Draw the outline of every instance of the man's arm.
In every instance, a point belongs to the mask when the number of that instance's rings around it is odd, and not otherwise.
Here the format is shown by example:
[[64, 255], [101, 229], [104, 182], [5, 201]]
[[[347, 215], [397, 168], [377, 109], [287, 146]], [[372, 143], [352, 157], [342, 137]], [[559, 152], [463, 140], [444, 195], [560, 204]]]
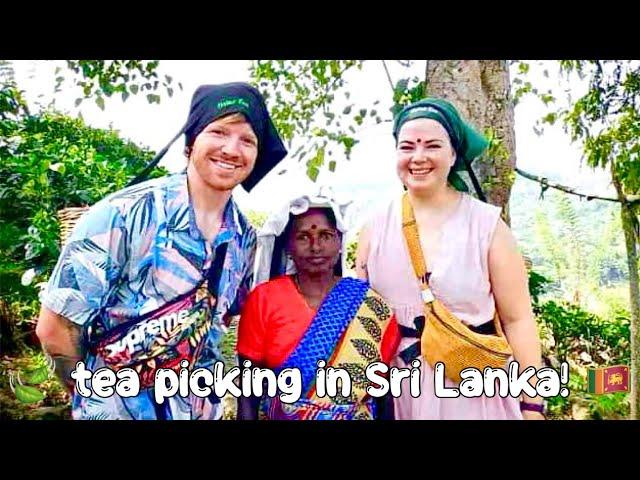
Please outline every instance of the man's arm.
[[45, 290], [40, 296], [41, 308], [36, 331], [45, 352], [51, 356], [55, 362], [56, 372], [68, 389], [72, 392], [76, 382], [69, 376], [83, 355], [82, 334], [83, 325], [92, 320], [105, 304], [112, 292], [113, 287], [120, 281], [121, 274], [128, 257], [127, 225], [119, 209], [108, 203], [99, 203], [94, 206], [80, 218], [59, 257]]
[[62, 381], [70, 393], [73, 393], [75, 382], [70, 376], [71, 372], [75, 369], [76, 363], [82, 359], [80, 343], [81, 339], [81, 327], [62, 316], [57, 314], [46, 307], [42, 305], [36, 329], [36, 333], [46, 353], [51, 356], [55, 363], [55, 370], [57, 375]]

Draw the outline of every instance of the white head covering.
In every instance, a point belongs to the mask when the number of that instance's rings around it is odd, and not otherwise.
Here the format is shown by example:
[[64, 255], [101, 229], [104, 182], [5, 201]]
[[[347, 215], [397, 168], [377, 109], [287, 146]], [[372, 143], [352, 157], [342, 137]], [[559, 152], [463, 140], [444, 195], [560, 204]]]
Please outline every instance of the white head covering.
[[[346, 212], [350, 201], [338, 201], [331, 187], [320, 187], [318, 193], [299, 196], [289, 201], [281, 208], [271, 214], [257, 234], [257, 249], [254, 267], [254, 282], [253, 287], [265, 282], [276, 276], [284, 274], [291, 274], [296, 272], [295, 266], [292, 260], [286, 256], [284, 249], [287, 240], [281, 238], [289, 220], [290, 213], [295, 216], [303, 214], [311, 208], [331, 208], [336, 218], [336, 227], [342, 234], [342, 241], [340, 259], [342, 271], [346, 271], [347, 236], [346, 234], [349, 228]], [[274, 254], [278, 259], [274, 265]]]

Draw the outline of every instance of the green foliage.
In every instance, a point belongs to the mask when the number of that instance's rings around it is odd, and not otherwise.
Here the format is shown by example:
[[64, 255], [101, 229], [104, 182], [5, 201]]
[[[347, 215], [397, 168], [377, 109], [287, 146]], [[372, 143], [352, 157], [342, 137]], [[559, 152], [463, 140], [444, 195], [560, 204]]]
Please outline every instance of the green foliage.
[[29, 349], [24, 349], [20, 357], [12, 357], [4, 356], [0, 358], [0, 418], [15, 419], [70, 419], [70, 400], [69, 395], [58, 379], [49, 369], [50, 365], [42, 352]]
[[543, 340], [543, 353], [554, 368], [558, 368], [561, 361], [567, 361], [570, 366], [569, 384], [570, 396], [566, 398], [559, 396], [549, 399], [548, 406], [551, 416], [557, 418], [589, 418], [593, 419], [616, 418], [627, 418], [630, 412], [629, 393], [625, 392], [603, 395], [590, 394], [587, 390], [587, 379], [588, 369], [622, 364], [629, 365], [630, 357], [630, 320], [628, 314], [620, 316], [613, 320], [606, 320], [583, 310], [576, 305], [564, 302], [548, 301], [538, 307], [538, 319]]
[[[36, 282], [49, 276], [59, 254], [59, 222], [56, 213], [65, 207], [89, 205], [120, 189], [148, 163], [153, 153], [119, 137], [115, 131], [90, 128], [80, 119], [74, 119], [53, 111], [30, 114], [12, 78], [11, 69], [0, 70], [3, 82], [0, 97], [0, 176], [3, 180], [0, 186], [0, 298], [3, 305], [2, 321], [8, 325], [12, 338], [9, 346], [25, 349], [34, 344], [34, 319], [39, 308]], [[50, 378], [48, 367], [42, 364], [41, 355], [28, 353], [27, 357], [12, 360], [13, 365], [2, 370], [11, 381], [0, 388], [0, 400], [8, 402], [10, 409], [17, 408], [7, 397], [6, 390], [19, 403], [36, 410], [51, 408], [58, 409], [54, 416], [63, 415], [59, 409], [68, 409], [66, 393], [56, 380]], [[163, 175], [164, 169], [155, 169], [151, 176]], [[32, 410], [25, 412], [28, 419]]]
[[[53, 360], [48, 357], [48, 364], [44, 365], [40, 364], [34, 368], [17, 373], [14, 381], [13, 372], [10, 373], [10, 380], [11, 386], [18, 400], [23, 403], [28, 404], [39, 402], [45, 398], [46, 394], [34, 386], [39, 385], [44, 383], [50, 378], [50, 374], [53, 373]], [[13, 383], [17, 380], [17, 384]]]
[[[120, 139], [115, 131], [89, 128], [81, 119], [75, 119], [53, 112], [45, 112], [38, 115], [26, 116], [17, 120], [3, 119], [0, 123], [0, 176], [4, 180], [0, 186], [0, 286], [0, 295], [30, 303], [34, 299], [36, 292], [33, 285], [21, 285], [21, 276], [28, 268], [34, 268], [40, 279], [48, 276], [59, 254], [59, 223], [56, 212], [64, 207], [91, 205], [107, 195], [123, 188], [130, 179], [141, 170], [152, 157], [152, 152], [138, 147], [131, 142]], [[155, 169], [153, 176], [162, 174], [163, 169]]]
[[555, 279], [554, 290], [567, 300], [586, 306], [596, 297], [603, 287], [609, 287], [628, 281], [624, 256], [624, 247], [620, 233], [620, 219], [611, 205], [579, 204], [577, 200], [560, 193], [552, 192], [547, 199], [554, 208], [539, 208], [535, 210], [531, 231], [534, 242], [530, 247], [541, 274]]
[[9, 118], [14, 118], [22, 113], [26, 107], [26, 103], [22, 97], [20, 91], [13, 85], [3, 84], [0, 88], [0, 119], [3, 120]]
[[15, 76], [13, 67], [10, 61], [0, 60], [0, 120], [16, 119], [28, 113], [28, 108], [25, 100], [15, 81]]
[[46, 366], [42, 365], [34, 369], [26, 371], [24, 376], [22, 378], [22, 382], [32, 385], [38, 385], [46, 381], [49, 377], [49, 372]]
[[569, 98], [568, 106], [564, 107], [555, 104], [555, 98], [551, 91], [542, 93], [536, 89], [526, 80], [529, 69], [527, 62], [519, 62], [512, 83], [514, 90], [513, 95], [516, 100], [527, 94], [532, 94], [538, 97], [549, 109], [534, 128], [538, 133], [542, 133], [544, 124], [553, 124], [559, 120], [572, 139], [581, 143], [587, 164], [594, 168], [608, 168], [612, 166], [616, 176], [620, 181], [626, 194], [638, 194], [640, 190], [640, 111], [637, 107], [640, 102], [640, 65], [637, 61], [617, 60], [559, 60], [560, 71], [568, 80], [575, 75], [587, 82], [587, 91], [576, 100]]
[[393, 104], [391, 111], [394, 117], [400, 112], [403, 107], [419, 100], [425, 97], [425, 82], [416, 77], [411, 79], [407, 78], [400, 79], [395, 85], [393, 95]]
[[356, 254], [357, 250], [358, 242], [357, 238], [347, 244], [346, 261], [347, 268], [352, 269], [350, 270], [355, 270], [356, 264]]
[[564, 302], [547, 301], [537, 309], [543, 340], [543, 354], [556, 369], [561, 361], [567, 361], [570, 366], [570, 380], [568, 386], [571, 393], [566, 399], [560, 396], [549, 399], [549, 411], [551, 415], [560, 418], [589, 418], [593, 419], [616, 418], [627, 418], [630, 412], [629, 393], [625, 392], [603, 395], [590, 394], [587, 390], [587, 379], [588, 369], [622, 364], [629, 365], [630, 359], [630, 319], [628, 313], [622, 313], [616, 318], [607, 320], [583, 310], [579, 306]]
[[16, 398], [21, 402], [27, 404], [35, 403], [45, 398], [45, 395], [41, 391], [34, 387], [26, 385], [16, 385], [15, 390]]
[[[75, 103], [78, 107], [84, 100], [92, 98], [100, 109], [104, 110], [105, 106], [104, 98], [116, 94], [120, 94], [122, 101], [126, 101], [130, 95], [147, 92], [146, 96], [148, 103], [160, 103], [161, 97], [154, 93], [161, 85], [170, 98], [173, 94], [173, 77], [166, 75], [162, 78], [158, 73], [159, 61], [121, 60], [69, 60], [66, 71], [59, 67], [56, 70], [56, 92], [59, 92], [64, 81], [66, 73], [72, 72], [73, 84], [82, 91], [83, 96], [77, 98]], [[180, 82], [177, 86], [182, 89]]]
[[[515, 106], [523, 98], [529, 95], [535, 96], [547, 107], [552, 108], [557, 101], [556, 95], [553, 94], [552, 90], [547, 90], [544, 92], [535, 86], [528, 80], [532, 63], [525, 61], [514, 61], [517, 68], [511, 70], [511, 82], [512, 88], [511, 95]], [[542, 117], [534, 128], [535, 133], [542, 134], [542, 129], [540, 124], [546, 124], [553, 125], [559, 119], [559, 115], [557, 111], [550, 111]], [[546, 68], [543, 73], [544, 78], [549, 78], [549, 72]]]
[[249, 221], [254, 228], [259, 229], [263, 226], [268, 217], [268, 214], [263, 212], [258, 212], [250, 210], [249, 211], [243, 212], [246, 216]]
[[[286, 61], [261, 60], [253, 62], [251, 69], [252, 80], [265, 96], [275, 124], [284, 138], [291, 144], [295, 138], [301, 145], [293, 152], [292, 157], [305, 162], [307, 175], [314, 183], [323, 169], [335, 172], [339, 157], [333, 153], [336, 147], [344, 153], [344, 157], [348, 160], [357, 141], [355, 137], [357, 127], [364, 127], [371, 122], [378, 124], [383, 121], [380, 112], [375, 108], [379, 100], [370, 105], [356, 105], [347, 86], [346, 76], [348, 72], [362, 68], [363, 62], [354, 60], [332, 60]], [[424, 97], [424, 81], [416, 77], [400, 79], [393, 87], [393, 107], [390, 111], [394, 114], [405, 105]], [[341, 115], [336, 115], [334, 105], [340, 100], [347, 104], [340, 107]], [[454, 184], [464, 188], [464, 182], [456, 177]], [[400, 62], [405, 68], [410, 66], [410, 62]]]
[[617, 322], [606, 321], [599, 317], [583, 310], [577, 305], [565, 302], [547, 301], [538, 308], [538, 318], [550, 327], [553, 333], [557, 358], [561, 361], [567, 358], [571, 352], [584, 348], [591, 358], [592, 365], [596, 365], [602, 362], [629, 363], [629, 355], [630, 322], [628, 318], [620, 317]]
[[530, 294], [534, 307], [538, 305], [540, 300], [540, 296], [546, 292], [547, 287], [551, 282], [549, 279], [538, 273], [532, 270], [528, 274], [528, 285]]
[[[346, 75], [349, 71], [362, 68], [362, 61], [352, 60], [312, 60], [306, 61], [258, 60], [253, 63], [250, 69], [252, 80], [265, 96], [268, 105], [275, 124], [284, 139], [291, 145], [295, 138], [301, 144], [291, 156], [299, 161], [304, 161], [308, 177], [315, 182], [323, 168], [328, 164], [328, 170], [334, 172], [337, 164], [333, 151], [336, 147], [343, 152], [346, 159], [349, 159], [353, 148], [358, 143], [354, 136], [356, 131], [355, 126], [362, 126], [367, 119], [374, 119], [379, 124], [381, 120], [375, 108], [355, 108], [355, 103], [350, 101], [350, 93], [346, 88]], [[336, 116], [333, 106], [339, 93], [348, 103], [343, 109], [341, 115]]]
[[594, 279], [600, 287], [613, 287], [622, 284], [628, 280], [628, 276], [623, 239], [621, 233], [622, 227], [619, 213], [613, 210], [607, 212], [603, 212], [600, 225], [595, 230], [598, 236], [591, 242], [594, 246], [588, 254], [587, 273], [588, 278]]
[[554, 300], [540, 301], [553, 284], [551, 280], [533, 271], [529, 271], [529, 287], [542, 341], [543, 355], [553, 368], [559, 368], [560, 362], [567, 361], [570, 367], [569, 384], [570, 396], [566, 398], [559, 396], [548, 399], [548, 412], [552, 418], [626, 418], [630, 411], [629, 394], [625, 392], [605, 395], [596, 395], [587, 393], [587, 379], [588, 369], [619, 364], [629, 364], [630, 338], [630, 314], [623, 307], [612, 305], [606, 317], [596, 315], [568, 302], [561, 302]]
[[580, 420], [584, 419], [599, 420], [628, 419], [630, 411], [630, 395], [626, 392], [616, 392], [608, 394], [595, 394], [587, 393], [588, 382], [583, 368], [577, 366], [571, 369], [568, 386], [571, 393], [569, 397], [563, 398], [559, 396], [548, 399], [548, 409], [549, 417], [553, 419], [573, 419]]

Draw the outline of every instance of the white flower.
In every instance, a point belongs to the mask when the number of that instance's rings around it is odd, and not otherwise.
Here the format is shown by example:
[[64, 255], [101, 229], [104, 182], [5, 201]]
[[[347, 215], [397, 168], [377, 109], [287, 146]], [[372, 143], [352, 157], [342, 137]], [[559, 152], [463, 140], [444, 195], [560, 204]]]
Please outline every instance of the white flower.
[[34, 268], [32, 268], [24, 272], [21, 278], [21, 283], [23, 286], [27, 286], [31, 284], [36, 275], [36, 272]]

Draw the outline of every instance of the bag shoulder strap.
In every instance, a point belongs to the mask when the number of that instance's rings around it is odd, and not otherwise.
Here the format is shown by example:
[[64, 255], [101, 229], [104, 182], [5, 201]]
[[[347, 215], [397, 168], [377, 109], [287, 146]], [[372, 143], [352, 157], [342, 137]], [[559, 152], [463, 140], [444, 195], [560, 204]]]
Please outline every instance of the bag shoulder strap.
[[428, 285], [426, 264], [423, 252], [421, 247], [418, 229], [412, 206], [407, 192], [404, 192], [402, 200], [402, 225], [403, 233], [408, 249], [414, 271], [420, 287], [422, 299], [426, 303], [430, 303], [435, 299]]
[[[403, 232], [415, 274], [420, 286], [422, 300], [427, 304], [433, 302], [435, 298], [428, 284], [426, 264], [420, 241], [418, 229], [413, 210], [408, 194], [405, 192], [402, 199], [402, 226]], [[493, 320], [496, 331], [500, 336], [504, 336], [504, 334], [499, 316], [496, 308]]]

